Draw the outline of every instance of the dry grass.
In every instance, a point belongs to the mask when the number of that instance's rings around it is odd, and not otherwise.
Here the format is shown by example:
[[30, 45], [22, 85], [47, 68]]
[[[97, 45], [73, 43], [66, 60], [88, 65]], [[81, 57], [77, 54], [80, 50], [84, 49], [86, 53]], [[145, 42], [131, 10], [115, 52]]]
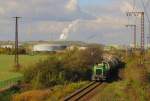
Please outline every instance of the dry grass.
[[138, 81], [142, 83], [146, 83], [149, 82], [149, 78], [148, 80], [149, 76], [148, 71], [147, 72], [147, 67], [143, 65], [139, 65], [138, 60], [134, 59], [134, 61], [129, 64], [127, 64], [127, 66], [124, 70], [123, 75], [124, 75], [123, 79], [128, 80], [134, 81]]
[[23, 93], [14, 95], [12, 98], [12, 101], [45, 101], [48, 97], [50, 93], [50, 90], [32, 90], [34, 91], [30, 91]]
[[149, 91], [146, 86], [144, 87], [137, 83], [128, 81], [122, 81], [118, 82], [115, 82], [106, 86], [101, 92], [100, 90], [100, 93], [95, 96], [91, 101], [149, 101], [150, 95], [149, 96]]
[[56, 86], [54, 87], [50, 90], [33, 90], [29, 91], [19, 94], [17, 94], [13, 95], [12, 100], [13, 101], [56, 101], [60, 100], [67, 95], [73, 92], [77, 89], [81, 87], [82, 87], [88, 83], [89, 82], [80, 82], [76, 83], [73, 83], [66, 85], [63, 86], [63, 85]]
[[51, 96], [50, 96], [48, 101], [59, 101], [60, 100], [61, 101], [62, 99], [63, 98], [67, 95], [82, 87], [86, 85], [88, 82], [80, 82], [76, 83], [72, 83], [68, 85], [62, 86], [58, 86], [54, 87], [53, 92], [51, 92]]

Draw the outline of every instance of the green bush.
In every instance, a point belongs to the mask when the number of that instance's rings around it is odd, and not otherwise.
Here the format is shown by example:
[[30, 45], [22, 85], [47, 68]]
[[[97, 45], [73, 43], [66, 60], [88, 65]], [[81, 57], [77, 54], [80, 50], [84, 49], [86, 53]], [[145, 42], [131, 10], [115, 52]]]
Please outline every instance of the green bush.
[[51, 55], [47, 60], [40, 61], [34, 65], [32, 65], [24, 70], [25, 81], [28, 82], [32, 83], [35, 88], [43, 87], [47, 87], [62, 83], [83, 80], [89, 80], [91, 77], [91, 68], [96, 62], [100, 62], [102, 59], [102, 49], [98, 47], [91, 47], [85, 50], [76, 50], [78, 49], [72, 50], [68, 50], [64, 53], [60, 54], [59, 53]]
[[39, 87], [40, 85], [43, 86], [51, 86], [56, 84], [61, 80], [57, 80], [60, 79], [59, 76], [59, 74], [61, 70], [60, 65], [60, 61], [57, 61], [57, 58], [53, 57], [52, 57], [47, 60], [40, 61], [36, 64], [35, 65], [31, 65], [30, 67], [25, 69], [24, 71], [25, 81], [28, 82], [32, 82], [33, 86], [35, 87]]

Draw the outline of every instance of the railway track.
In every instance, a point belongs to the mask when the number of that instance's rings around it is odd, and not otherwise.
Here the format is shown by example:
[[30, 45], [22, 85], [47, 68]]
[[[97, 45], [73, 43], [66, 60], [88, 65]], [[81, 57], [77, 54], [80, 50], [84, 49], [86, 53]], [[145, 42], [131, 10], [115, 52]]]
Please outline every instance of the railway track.
[[80, 99], [88, 94], [102, 84], [102, 82], [92, 82], [86, 86], [85, 87], [78, 90], [73, 93], [65, 98], [64, 97], [64, 101], [79, 101]]

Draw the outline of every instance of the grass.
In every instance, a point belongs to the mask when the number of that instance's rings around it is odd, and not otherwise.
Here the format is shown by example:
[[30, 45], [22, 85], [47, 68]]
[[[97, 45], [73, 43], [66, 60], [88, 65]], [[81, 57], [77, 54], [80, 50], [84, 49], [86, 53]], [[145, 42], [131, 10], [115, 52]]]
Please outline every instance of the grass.
[[[0, 81], [6, 80], [20, 76], [21, 76], [21, 74], [16, 72], [12, 72], [14, 64], [14, 56], [12, 55], [0, 55]], [[46, 56], [44, 55], [37, 55], [33, 56], [27, 55], [21, 55], [19, 56], [20, 58], [20, 63], [22, 67], [27, 66], [38, 61], [38, 60], [46, 58]]]

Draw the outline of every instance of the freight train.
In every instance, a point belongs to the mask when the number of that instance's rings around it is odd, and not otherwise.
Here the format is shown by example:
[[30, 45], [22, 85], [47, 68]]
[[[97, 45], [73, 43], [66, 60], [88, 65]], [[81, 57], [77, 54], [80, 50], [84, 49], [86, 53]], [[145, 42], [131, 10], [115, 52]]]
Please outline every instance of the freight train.
[[111, 78], [111, 77], [113, 73], [114, 72], [114, 74], [117, 73], [113, 71], [115, 71], [117, 70], [121, 63], [120, 59], [119, 58], [112, 55], [104, 55], [103, 57], [103, 61], [100, 63], [95, 64], [93, 68], [92, 79], [92, 81], [104, 81], [110, 78]]

